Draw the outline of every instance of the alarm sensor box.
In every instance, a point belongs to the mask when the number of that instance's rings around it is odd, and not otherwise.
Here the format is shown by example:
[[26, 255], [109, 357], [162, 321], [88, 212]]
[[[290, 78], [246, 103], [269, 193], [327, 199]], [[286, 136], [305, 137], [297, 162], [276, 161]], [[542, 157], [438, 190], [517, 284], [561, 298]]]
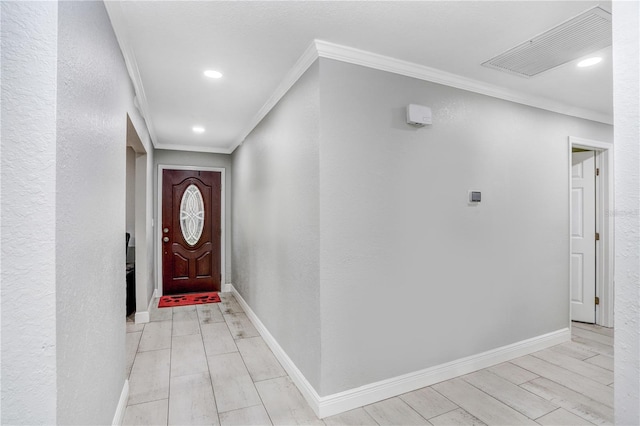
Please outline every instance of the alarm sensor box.
[[406, 109], [407, 119], [407, 123], [416, 126], [421, 126], [428, 125], [432, 124], [432, 113], [430, 108], [425, 106], [414, 104], [409, 104]]

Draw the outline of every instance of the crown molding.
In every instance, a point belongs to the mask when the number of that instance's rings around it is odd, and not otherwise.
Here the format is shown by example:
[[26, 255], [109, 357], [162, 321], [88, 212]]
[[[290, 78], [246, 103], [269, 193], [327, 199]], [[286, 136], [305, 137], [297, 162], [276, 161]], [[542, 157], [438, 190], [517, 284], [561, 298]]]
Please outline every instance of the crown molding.
[[315, 39], [307, 48], [269, 98], [240, 135], [240, 136], [231, 147], [231, 153], [235, 150], [262, 120], [289, 90], [304, 73], [315, 61], [319, 57]]
[[144, 89], [137, 62], [133, 49], [128, 41], [129, 39], [127, 28], [127, 22], [121, 7], [121, 2], [113, 1], [103, 1], [110, 19], [117, 40], [122, 52], [127, 70], [133, 85], [134, 91], [136, 95], [139, 110], [146, 124], [153, 147], [156, 148], [157, 135], [153, 123], [153, 121], [149, 113], [148, 103]]
[[325, 58], [367, 67], [452, 87], [550, 111], [607, 124], [614, 124], [611, 116], [594, 111], [575, 107], [546, 98], [534, 96], [465, 77], [437, 69], [362, 50], [319, 40], [314, 41], [319, 57]]
[[317, 58], [325, 58], [397, 74], [468, 91], [549, 111], [612, 125], [614, 120], [610, 115], [572, 106], [542, 97], [533, 96], [437, 69], [362, 50], [336, 44], [320, 40], [314, 40], [288, 73], [274, 92], [235, 142], [229, 149], [229, 153], [233, 152], [288, 91]]
[[178, 144], [162, 144], [158, 143], [154, 145], [156, 149], [185, 151], [196, 152], [212, 153], [217, 154], [231, 154], [235, 148], [232, 149], [228, 148], [210, 147], [204, 146], [186, 145]]
[[612, 125], [614, 120], [610, 115], [569, 105], [546, 98], [523, 93], [426, 66], [362, 50], [320, 40], [313, 40], [271, 95], [240, 134], [228, 148], [205, 147], [179, 144], [160, 144], [150, 115], [147, 100], [134, 53], [128, 42], [126, 21], [119, 2], [106, 1], [105, 5], [109, 15], [140, 105], [140, 111], [146, 122], [154, 148], [159, 149], [230, 154], [235, 150], [284, 96], [311, 65], [319, 58], [325, 58], [379, 70], [444, 85], [553, 112]]

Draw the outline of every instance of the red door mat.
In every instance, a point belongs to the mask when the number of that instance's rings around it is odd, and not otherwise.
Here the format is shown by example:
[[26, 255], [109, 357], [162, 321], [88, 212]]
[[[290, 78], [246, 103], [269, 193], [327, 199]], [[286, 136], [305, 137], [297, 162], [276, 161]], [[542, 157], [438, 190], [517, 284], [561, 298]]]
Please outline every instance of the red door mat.
[[206, 293], [194, 293], [178, 295], [162, 296], [159, 301], [158, 308], [169, 307], [203, 304], [220, 302], [220, 298], [217, 292], [208, 292]]

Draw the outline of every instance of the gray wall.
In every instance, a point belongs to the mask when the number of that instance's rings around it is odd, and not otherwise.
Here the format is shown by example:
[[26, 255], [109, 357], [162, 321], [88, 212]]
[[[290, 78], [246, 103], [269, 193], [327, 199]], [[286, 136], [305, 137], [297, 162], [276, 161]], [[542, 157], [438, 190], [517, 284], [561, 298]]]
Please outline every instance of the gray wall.
[[56, 424], [56, 258], [55, 254], [56, 186], [56, 77], [58, 32], [57, 28], [58, 12], [56, 3], [5, 2], [1, 2], [1, 59], [2, 63], [1, 88], [2, 117], [1, 132], [1, 262], [1, 334], [2, 338], [1, 385], [2, 410], [0, 422], [4, 424]]
[[112, 422], [125, 379], [125, 247], [123, 241], [125, 232], [126, 116], [133, 97], [133, 92], [121, 53], [102, 2], [59, 2], [56, 173], [56, 282], [57, 424], [103, 424]]
[[44, 3], [2, 2], [2, 9], [2, 330], [2, 345], [2, 424], [108, 424], [112, 422], [125, 379], [125, 277], [124, 270], [126, 113], [130, 114], [141, 130], [145, 126], [133, 106], [133, 93], [123, 60], [103, 4], [99, 2], [48, 2]]
[[253, 131], [233, 154], [232, 173], [232, 197], [233, 283], [243, 297], [313, 386], [319, 387], [320, 350], [319, 223], [319, 131], [318, 64], [315, 63]]
[[[322, 373], [320, 395], [326, 395], [433, 366], [567, 327], [569, 323], [568, 135], [611, 142], [612, 127], [419, 80], [322, 58], [320, 64], [321, 133], [320, 152], [320, 274], [322, 334]], [[433, 126], [417, 129], [405, 124], [405, 106], [412, 102], [433, 108]], [[468, 190], [482, 190], [482, 202], [474, 207], [468, 204]]]
[[226, 197], [225, 214], [226, 218], [225, 237], [225, 279], [222, 284], [231, 283], [231, 244], [231, 182], [232, 178], [231, 171], [231, 155], [219, 154], [158, 149], [154, 151], [154, 216], [156, 219], [156, 223], [159, 223], [158, 200], [157, 201], [158, 193], [157, 185], [158, 175], [158, 165], [183, 166], [208, 167], [217, 167], [225, 169], [225, 187]]
[[[332, 394], [462, 358], [569, 327], [568, 136], [612, 141], [612, 127], [423, 81], [322, 58], [315, 63], [233, 154], [233, 281], [238, 290], [321, 396]], [[412, 102], [432, 107], [435, 124], [420, 130], [405, 124], [405, 106]], [[482, 204], [468, 205], [468, 190], [482, 190]]]

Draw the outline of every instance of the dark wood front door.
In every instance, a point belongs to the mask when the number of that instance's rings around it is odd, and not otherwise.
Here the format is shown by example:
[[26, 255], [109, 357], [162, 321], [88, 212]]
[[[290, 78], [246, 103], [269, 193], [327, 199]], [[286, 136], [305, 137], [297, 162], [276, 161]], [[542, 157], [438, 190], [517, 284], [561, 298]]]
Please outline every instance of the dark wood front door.
[[221, 173], [209, 171], [163, 170], [162, 185], [162, 237], [163, 259], [163, 294], [168, 295], [195, 292], [220, 291], [221, 279], [220, 259], [221, 240]]

